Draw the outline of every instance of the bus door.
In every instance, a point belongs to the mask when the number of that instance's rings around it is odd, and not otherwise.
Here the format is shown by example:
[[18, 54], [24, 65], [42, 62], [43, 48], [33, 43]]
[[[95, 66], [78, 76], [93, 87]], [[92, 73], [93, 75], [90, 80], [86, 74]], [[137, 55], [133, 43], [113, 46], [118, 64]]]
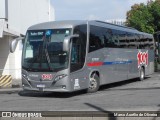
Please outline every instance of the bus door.
[[71, 50], [70, 67], [71, 76], [72, 82], [72, 86], [74, 90], [86, 88], [90, 82], [85, 79], [85, 78], [87, 75], [86, 71], [84, 70], [86, 69], [83, 69], [85, 61], [86, 54], [86, 50], [87, 34], [87, 25], [79, 25], [81, 26], [76, 26], [74, 30], [74, 34], [78, 34], [80, 36], [77, 38], [73, 38], [72, 43]]

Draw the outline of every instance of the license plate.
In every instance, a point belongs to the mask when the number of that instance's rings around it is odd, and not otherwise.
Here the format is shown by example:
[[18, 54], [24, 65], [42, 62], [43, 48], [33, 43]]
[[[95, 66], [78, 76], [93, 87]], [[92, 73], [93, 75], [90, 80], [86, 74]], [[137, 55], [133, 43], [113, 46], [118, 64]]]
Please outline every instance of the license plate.
[[45, 85], [44, 84], [40, 84], [36, 86], [39, 88], [45, 88]]

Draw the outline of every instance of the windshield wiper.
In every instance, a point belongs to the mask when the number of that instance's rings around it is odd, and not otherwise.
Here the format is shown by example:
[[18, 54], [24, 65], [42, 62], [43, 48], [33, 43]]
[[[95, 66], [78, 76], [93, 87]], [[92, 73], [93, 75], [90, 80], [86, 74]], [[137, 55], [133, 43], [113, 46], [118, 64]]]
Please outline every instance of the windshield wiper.
[[49, 69], [53, 71], [50, 61], [50, 59], [47, 48], [47, 46], [46, 44], [45, 50], [45, 54], [46, 56]]
[[45, 37], [42, 39], [44, 40], [42, 52], [44, 50], [47, 61], [49, 69], [52, 71], [53, 71], [53, 69], [51, 65], [50, 60], [49, 54], [47, 48], [47, 42]]
[[50, 58], [48, 53], [46, 40], [44, 37], [43, 40], [44, 41], [42, 47], [42, 49], [40, 48], [41, 46], [39, 46], [39, 50], [38, 55], [34, 57], [31, 64], [29, 65], [28, 69], [31, 70], [32, 70], [32, 69], [34, 62], [39, 58], [37, 58], [39, 55], [40, 61], [40, 69], [41, 67], [43, 56], [43, 52], [45, 52], [45, 54], [47, 61], [48, 66], [51, 71], [53, 71], [53, 70], [50, 63]]

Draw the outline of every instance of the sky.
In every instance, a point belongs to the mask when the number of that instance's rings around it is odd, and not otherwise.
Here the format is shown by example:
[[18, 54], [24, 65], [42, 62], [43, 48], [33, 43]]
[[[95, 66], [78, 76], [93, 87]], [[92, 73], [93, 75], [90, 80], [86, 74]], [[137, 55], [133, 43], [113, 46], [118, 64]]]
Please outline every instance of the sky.
[[126, 19], [126, 12], [132, 8], [130, 7], [136, 3], [144, 3], [146, 4], [148, 0], [51, 0], [51, 4], [52, 4], [55, 10], [55, 20], [101, 20], [103, 21], [115, 19]]

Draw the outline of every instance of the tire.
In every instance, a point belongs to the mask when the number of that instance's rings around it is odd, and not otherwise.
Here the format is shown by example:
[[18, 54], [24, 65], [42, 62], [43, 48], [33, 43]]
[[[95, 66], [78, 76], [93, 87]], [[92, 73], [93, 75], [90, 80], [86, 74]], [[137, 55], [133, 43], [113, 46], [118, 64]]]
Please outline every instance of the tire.
[[90, 78], [90, 82], [89, 87], [87, 90], [88, 93], [92, 93], [98, 91], [100, 83], [99, 80], [100, 80], [98, 75], [94, 73]]
[[142, 67], [139, 72], [139, 80], [142, 81], [145, 79], [145, 71], [143, 67]]

